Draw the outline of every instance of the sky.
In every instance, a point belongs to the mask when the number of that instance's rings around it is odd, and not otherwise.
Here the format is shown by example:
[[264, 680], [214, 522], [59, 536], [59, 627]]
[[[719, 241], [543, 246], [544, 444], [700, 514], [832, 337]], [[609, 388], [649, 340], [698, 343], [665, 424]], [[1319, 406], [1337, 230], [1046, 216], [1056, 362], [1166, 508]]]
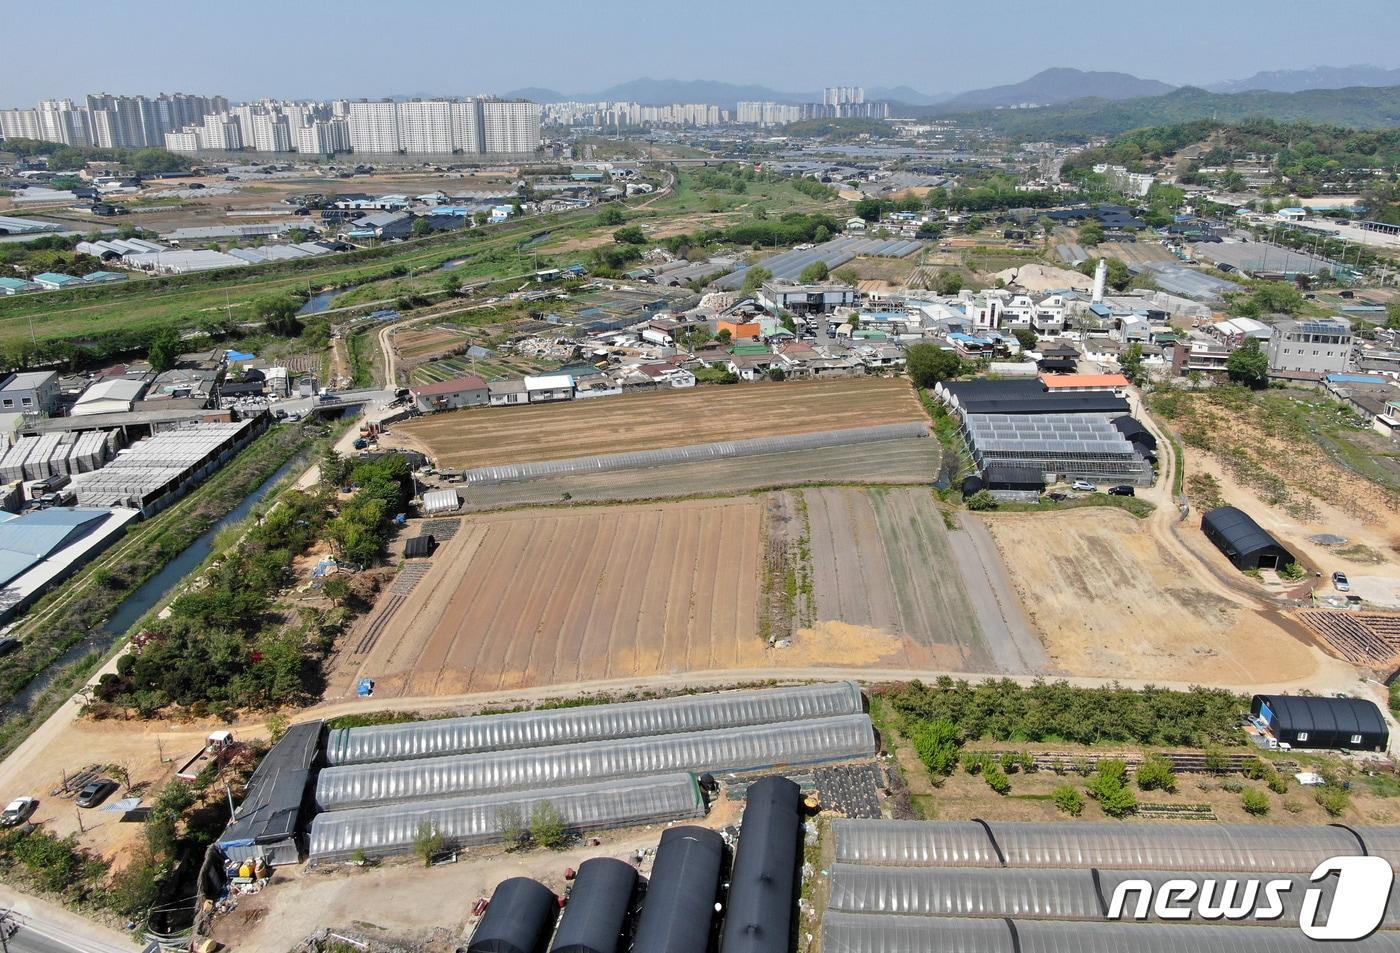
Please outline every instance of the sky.
[[249, 99], [491, 94], [532, 86], [586, 94], [638, 77], [723, 80], [797, 92], [829, 85], [909, 86], [928, 94], [952, 92], [1016, 82], [1050, 66], [1122, 71], [1175, 84], [1203, 84], [1269, 70], [1369, 63], [1389, 68], [1400, 66], [1400, 4], [1393, 0], [1338, 0], [1323, 4], [1293, 0], [1118, 0], [1111, 4], [1069, 0], [691, 0], [515, 0], [505, 3], [474, 0], [242, 0], [236, 3], [164, 5], [122, 0], [51, 0], [21, 16], [6, 15], [0, 51], [0, 107], [32, 105], [43, 97], [80, 97], [95, 90], [129, 94], [180, 91]]

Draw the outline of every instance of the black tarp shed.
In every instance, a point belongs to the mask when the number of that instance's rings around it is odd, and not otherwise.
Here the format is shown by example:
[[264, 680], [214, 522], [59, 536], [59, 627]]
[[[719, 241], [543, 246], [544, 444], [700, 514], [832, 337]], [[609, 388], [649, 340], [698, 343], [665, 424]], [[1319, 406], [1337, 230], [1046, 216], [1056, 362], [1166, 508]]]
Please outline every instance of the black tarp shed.
[[559, 926], [550, 949], [552, 953], [618, 953], [622, 948], [623, 936], [638, 877], [636, 870], [629, 864], [613, 858], [591, 858], [580, 865]]
[[752, 784], [748, 790], [721, 938], [720, 953], [788, 953], [794, 912], [801, 836], [800, 790], [797, 784], [780, 776], [768, 776]]
[[647, 893], [638, 921], [632, 953], [707, 953], [725, 850], [723, 838], [714, 830], [687, 825], [667, 829], [660, 838]]
[[1211, 511], [1202, 518], [1202, 531], [1230, 560], [1239, 569], [1246, 570], [1264, 567], [1281, 567], [1294, 561], [1293, 555], [1243, 511], [1233, 506], [1224, 506]]
[[293, 725], [264, 757], [249, 779], [243, 799], [217, 844], [226, 856], [237, 861], [262, 857], [274, 864], [296, 863], [299, 851], [296, 841], [302, 807], [320, 746], [322, 722], [318, 720]]
[[542, 949], [552, 930], [558, 910], [558, 901], [553, 892], [541, 884], [528, 878], [516, 877], [501, 882], [496, 889], [468, 947], [468, 953], [537, 953]]
[[1137, 419], [1129, 415], [1123, 415], [1113, 419], [1112, 424], [1123, 436], [1131, 442], [1143, 445], [1148, 449], [1155, 452], [1157, 445], [1156, 439], [1146, 427]]
[[404, 554], [406, 558], [420, 558], [432, 556], [436, 546], [436, 538], [430, 534], [424, 534], [410, 539], [406, 542]]
[[1310, 696], [1256, 695], [1252, 697], [1251, 714], [1266, 720], [1274, 737], [1294, 747], [1384, 751], [1388, 743], [1388, 728], [1378, 707], [1367, 699]]

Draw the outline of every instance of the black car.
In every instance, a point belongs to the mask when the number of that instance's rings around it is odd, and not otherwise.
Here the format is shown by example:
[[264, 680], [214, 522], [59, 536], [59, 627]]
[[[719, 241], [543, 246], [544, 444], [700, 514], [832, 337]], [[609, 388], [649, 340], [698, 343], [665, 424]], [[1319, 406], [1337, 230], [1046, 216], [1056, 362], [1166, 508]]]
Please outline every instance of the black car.
[[101, 803], [119, 787], [116, 782], [110, 779], [99, 779], [88, 783], [78, 794], [76, 802], [78, 807], [85, 808], [91, 808]]
[[1107, 493], [1114, 496], [1135, 496], [1135, 489], [1129, 485], [1118, 485], [1108, 488]]

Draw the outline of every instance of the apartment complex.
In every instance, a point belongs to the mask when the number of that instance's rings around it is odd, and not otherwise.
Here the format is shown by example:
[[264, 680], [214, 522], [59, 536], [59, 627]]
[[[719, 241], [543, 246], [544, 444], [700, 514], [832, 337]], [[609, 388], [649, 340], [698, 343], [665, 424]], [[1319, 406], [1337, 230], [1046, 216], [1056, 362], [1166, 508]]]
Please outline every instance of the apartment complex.
[[732, 122], [732, 111], [715, 105], [675, 103], [667, 105], [646, 105], [635, 102], [610, 101], [606, 102], [565, 102], [548, 104], [543, 107], [543, 121], [548, 124], [568, 126], [618, 127], [668, 126], [712, 126]]
[[329, 155], [349, 151], [366, 154], [531, 154], [540, 147], [541, 110], [537, 103], [489, 98], [376, 101], [293, 102], [267, 99], [231, 106], [225, 98], [163, 93], [156, 98], [102, 94], [90, 95], [82, 107], [69, 100], [45, 100], [37, 108], [0, 110], [0, 136], [109, 148], [163, 147], [181, 153], [240, 151]]
[[[770, 126], [811, 119], [854, 118], [867, 118], [884, 119], [890, 117], [890, 103], [882, 101], [856, 101], [794, 104], [760, 101], [738, 102], [735, 120], [740, 124]], [[863, 91], [856, 87], [843, 87], [838, 89], [853, 90], [863, 96]]]
[[228, 101], [222, 97], [199, 96], [180, 93], [145, 96], [118, 96], [99, 92], [88, 96], [84, 105], [80, 106], [67, 99], [44, 100], [37, 107], [0, 110], [0, 135], [7, 139], [28, 138], [79, 146], [139, 148], [164, 146], [165, 134], [202, 122], [205, 116], [228, 110]]

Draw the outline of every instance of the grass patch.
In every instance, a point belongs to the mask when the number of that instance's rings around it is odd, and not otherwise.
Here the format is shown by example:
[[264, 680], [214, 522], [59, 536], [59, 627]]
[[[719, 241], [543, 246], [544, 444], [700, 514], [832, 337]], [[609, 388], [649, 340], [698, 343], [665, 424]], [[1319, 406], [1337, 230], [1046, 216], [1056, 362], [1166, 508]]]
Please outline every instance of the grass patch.
[[998, 502], [994, 512], [1032, 512], [1039, 513], [1093, 507], [1105, 507], [1121, 509], [1140, 519], [1145, 518], [1155, 510], [1155, 506], [1150, 502], [1136, 497], [1116, 496], [1104, 493], [1094, 493], [1086, 496], [1057, 501], [1044, 498], [1039, 503], [1019, 502]]

